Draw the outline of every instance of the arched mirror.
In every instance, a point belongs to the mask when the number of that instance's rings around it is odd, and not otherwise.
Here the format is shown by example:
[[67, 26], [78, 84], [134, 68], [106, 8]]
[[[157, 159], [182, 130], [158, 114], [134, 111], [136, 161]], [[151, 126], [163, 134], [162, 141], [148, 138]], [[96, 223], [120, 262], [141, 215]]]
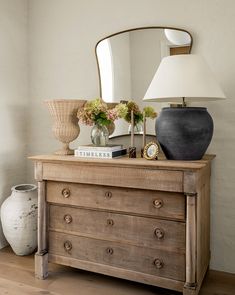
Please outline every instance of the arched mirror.
[[[150, 104], [142, 100], [147, 89], [159, 65], [162, 58], [169, 55], [184, 54], [190, 54], [192, 46], [192, 37], [190, 33], [181, 29], [165, 27], [148, 27], [144, 28], [137, 28], [124, 31], [113, 34], [99, 41], [96, 45], [96, 55], [99, 74], [100, 92], [100, 96], [105, 102], [114, 103], [123, 100], [134, 100], [142, 108]], [[120, 136], [128, 133], [128, 123], [119, 120], [115, 123], [116, 127], [112, 136]], [[154, 127], [154, 120], [149, 120], [147, 127], [147, 134], [155, 134]], [[153, 103], [152, 107], [157, 107]]]

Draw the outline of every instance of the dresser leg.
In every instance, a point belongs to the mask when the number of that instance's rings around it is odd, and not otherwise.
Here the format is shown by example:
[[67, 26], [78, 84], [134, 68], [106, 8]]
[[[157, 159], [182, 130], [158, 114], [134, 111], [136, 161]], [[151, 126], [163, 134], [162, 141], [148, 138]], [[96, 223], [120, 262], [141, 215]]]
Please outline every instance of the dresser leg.
[[48, 274], [48, 253], [40, 254], [41, 253], [36, 253], [35, 256], [35, 277], [42, 280], [46, 278], [47, 278]]
[[183, 295], [197, 295], [198, 294], [196, 290], [190, 289], [184, 287], [183, 291]]
[[185, 283], [183, 291], [183, 295], [198, 295], [200, 290], [200, 286], [196, 285], [195, 287], [189, 286], [186, 284]]

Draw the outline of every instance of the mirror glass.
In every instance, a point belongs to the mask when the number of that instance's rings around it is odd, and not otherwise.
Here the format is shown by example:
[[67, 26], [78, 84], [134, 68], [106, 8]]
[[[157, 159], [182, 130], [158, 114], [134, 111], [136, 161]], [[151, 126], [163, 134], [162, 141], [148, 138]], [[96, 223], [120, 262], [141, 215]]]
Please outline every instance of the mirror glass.
[[[159, 65], [162, 58], [166, 56], [180, 54], [189, 54], [192, 46], [192, 38], [189, 32], [174, 28], [152, 27], [134, 29], [121, 32], [111, 35], [99, 41], [96, 46], [96, 53], [100, 83], [100, 96], [106, 102], [111, 103], [120, 102], [120, 100], [133, 100], [142, 108], [150, 105], [156, 109], [156, 103], [145, 102], [142, 100], [149, 85]], [[116, 127], [111, 137], [123, 135], [128, 133], [129, 124], [123, 120], [119, 120], [115, 122]], [[155, 120], [147, 119], [147, 134], [155, 134]], [[135, 132], [142, 132], [141, 128]]]

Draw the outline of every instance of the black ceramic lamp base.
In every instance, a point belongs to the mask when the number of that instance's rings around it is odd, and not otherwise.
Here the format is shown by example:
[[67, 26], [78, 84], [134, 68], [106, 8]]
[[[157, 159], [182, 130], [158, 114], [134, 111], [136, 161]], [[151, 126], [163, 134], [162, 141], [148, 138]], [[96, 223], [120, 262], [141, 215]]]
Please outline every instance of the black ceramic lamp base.
[[211, 141], [213, 133], [213, 121], [206, 108], [196, 107], [184, 107], [180, 108], [163, 108], [156, 121], [156, 131], [157, 139], [167, 159], [178, 160], [200, 160], [205, 153]]

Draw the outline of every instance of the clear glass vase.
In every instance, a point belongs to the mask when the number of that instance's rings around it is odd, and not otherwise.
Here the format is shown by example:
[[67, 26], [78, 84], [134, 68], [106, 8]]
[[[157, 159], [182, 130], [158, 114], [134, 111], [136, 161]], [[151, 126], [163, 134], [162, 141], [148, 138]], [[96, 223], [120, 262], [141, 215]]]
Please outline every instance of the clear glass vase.
[[109, 136], [109, 132], [106, 126], [101, 125], [97, 124], [96, 124], [92, 127], [91, 134], [91, 139], [92, 143], [96, 146], [106, 146], [108, 144]]
[[[134, 130], [134, 134], [143, 134], [143, 124], [141, 123], [137, 123], [136, 125], [135, 123]], [[131, 134], [131, 123], [128, 128], [128, 134]]]

